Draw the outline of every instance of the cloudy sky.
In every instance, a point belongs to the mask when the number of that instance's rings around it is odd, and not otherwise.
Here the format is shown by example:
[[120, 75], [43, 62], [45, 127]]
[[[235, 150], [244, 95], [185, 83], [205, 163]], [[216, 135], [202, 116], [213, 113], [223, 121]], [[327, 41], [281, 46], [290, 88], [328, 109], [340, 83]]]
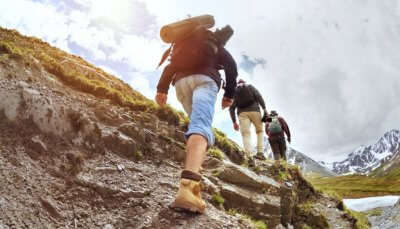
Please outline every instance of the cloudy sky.
[[[153, 98], [160, 71], [155, 68], [162, 53], [168, 46], [159, 39], [159, 30], [162, 25], [185, 18], [189, 15], [212, 14], [216, 20], [216, 28], [230, 24], [236, 32], [226, 46], [238, 63], [240, 77], [255, 85], [262, 93], [269, 110], [275, 109], [287, 120], [292, 132], [292, 146], [317, 160], [331, 161], [344, 159], [347, 154], [362, 144], [371, 144], [378, 140], [386, 131], [400, 127], [400, 0], [379, 1], [375, 0], [262, 0], [218, 0], [189, 1], [185, 0], [62, 0], [0, 0], [0, 26], [15, 29], [26, 35], [39, 37], [64, 50], [81, 56], [124, 80], [149, 98]], [[214, 125], [241, 144], [240, 134], [234, 131], [227, 111], [221, 111], [219, 97]], [[173, 88], [169, 92], [169, 103], [180, 110]]]

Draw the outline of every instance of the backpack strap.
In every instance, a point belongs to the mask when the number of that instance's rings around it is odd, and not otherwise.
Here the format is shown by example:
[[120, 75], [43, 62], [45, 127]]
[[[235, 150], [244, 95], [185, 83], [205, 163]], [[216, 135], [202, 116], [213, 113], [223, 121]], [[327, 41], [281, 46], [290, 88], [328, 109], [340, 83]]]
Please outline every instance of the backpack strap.
[[171, 44], [171, 45], [163, 54], [159, 64], [158, 64], [157, 68], [161, 66], [163, 64], [170, 54], [172, 49], [173, 44]]

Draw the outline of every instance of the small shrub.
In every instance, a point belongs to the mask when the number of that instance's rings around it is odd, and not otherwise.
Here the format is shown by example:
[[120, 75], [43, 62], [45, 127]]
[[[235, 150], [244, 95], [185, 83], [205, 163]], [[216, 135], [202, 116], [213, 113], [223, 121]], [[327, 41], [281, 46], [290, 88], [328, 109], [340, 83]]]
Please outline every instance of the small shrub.
[[222, 151], [217, 148], [211, 148], [210, 150], [209, 148], [208, 154], [220, 160], [223, 160], [224, 159], [224, 155]]
[[221, 196], [219, 194], [215, 194], [212, 196], [212, 200], [219, 205], [223, 205], [225, 201], [225, 199]]
[[267, 225], [262, 221], [258, 220], [259, 221], [254, 221], [253, 223], [255, 228], [258, 229], [267, 229]]
[[134, 151], [134, 156], [136, 160], [141, 160], [143, 157], [144, 156], [142, 152], [140, 151], [136, 151], [135, 153]]
[[222, 172], [219, 170], [213, 170], [212, 173], [212, 175], [218, 177], [216, 176], [220, 176], [218, 175]]
[[232, 208], [230, 209], [226, 212], [228, 215], [235, 216], [236, 214], [240, 214], [238, 212], [238, 210]]
[[312, 227], [308, 226], [310, 225], [304, 224], [300, 227], [303, 229], [312, 229]]
[[366, 215], [362, 213], [356, 211], [348, 210], [350, 209], [345, 209], [346, 213], [353, 219], [354, 219], [354, 222], [353, 227], [357, 229], [369, 229], [371, 225]]
[[12, 51], [9, 45], [6, 43], [1, 42], [0, 45], [0, 54], [4, 53], [9, 54], [13, 53], [12, 52]]

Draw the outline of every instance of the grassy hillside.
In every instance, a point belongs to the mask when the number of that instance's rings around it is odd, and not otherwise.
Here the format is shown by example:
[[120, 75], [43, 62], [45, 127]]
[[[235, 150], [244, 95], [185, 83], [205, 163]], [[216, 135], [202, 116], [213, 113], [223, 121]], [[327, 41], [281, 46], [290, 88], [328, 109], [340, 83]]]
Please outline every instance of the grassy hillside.
[[[82, 58], [78, 56], [70, 54], [50, 45], [46, 42], [34, 37], [30, 37], [22, 35], [16, 30], [11, 30], [0, 27], [0, 62], [8, 62], [8, 58], [21, 61], [26, 65], [32, 66], [39, 69], [43, 67], [49, 73], [64, 84], [76, 90], [90, 94], [102, 99], [106, 99], [119, 106], [138, 112], [148, 112], [154, 114], [161, 120], [168, 122], [170, 125], [179, 126], [184, 130], [188, 123], [189, 119], [183, 112], [177, 111], [173, 108], [167, 105], [162, 107], [158, 106], [154, 101], [147, 98], [133, 89], [127, 84], [118, 78], [89, 63]], [[227, 154], [230, 155], [241, 150], [239, 146], [228, 138], [224, 133], [214, 129], [216, 141], [216, 146]]]
[[396, 169], [398, 170], [393, 170], [393, 172], [383, 177], [377, 177], [358, 175], [340, 176], [336, 177], [314, 178], [307, 178], [317, 189], [328, 192], [335, 192], [344, 198], [356, 198], [376, 196], [387, 195], [400, 195], [400, 168]]
[[43, 66], [45, 70], [53, 74], [59, 80], [65, 84], [80, 91], [92, 94], [99, 98], [112, 100], [110, 101], [121, 106], [130, 108], [134, 110], [143, 111], [154, 113], [161, 119], [167, 121], [172, 124], [179, 124], [180, 121], [184, 121], [184, 113], [177, 112], [168, 106], [162, 107], [157, 106], [154, 102], [146, 98], [118, 78], [107, 73], [84, 60], [80, 56], [71, 55], [57, 48], [53, 47], [37, 38], [24, 36], [13, 30], [4, 29], [0, 27], [0, 53], [6, 54], [1, 58], [11, 58], [23, 60], [27, 65], [32, 65]]

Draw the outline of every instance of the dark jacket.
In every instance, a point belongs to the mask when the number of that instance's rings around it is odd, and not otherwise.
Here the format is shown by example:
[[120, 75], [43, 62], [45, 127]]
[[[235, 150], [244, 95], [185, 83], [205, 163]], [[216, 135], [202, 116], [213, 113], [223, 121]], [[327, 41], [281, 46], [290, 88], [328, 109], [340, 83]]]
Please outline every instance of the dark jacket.
[[230, 53], [223, 47], [219, 47], [218, 53], [214, 58], [209, 58], [208, 63], [204, 66], [197, 69], [186, 70], [182, 71], [183, 70], [174, 69], [170, 64], [165, 67], [157, 86], [157, 92], [168, 93], [170, 83], [172, 82], [173, 86], [178, 80], [191, 75], [196, 74], [203, 74], [208, 76], [212, 78], [217, 84], [219, 89], [221, 85], [221, 78], [220, 74], [218, 70], [222, 68], [225, 72], [226, 83], [224, 97], [233, 98], [236, 86], [237, 68], [236, 63]]
[[237, 115], [238, 115], [242, 112], [251, 112], [253, 111], [260, 112], [259, 105], [261, 106], [264, 111], [266, 108], [265, 103], [261, 95], [257, 89], [253, 86], [249, 84], [247, 84], [251, 92], [254, 96], [254, 102], [250, 105], [246, 107], [241, 108], [237, 106], [238, 102], [236, 101], [242, 99], [236, 96], [234, 97], [235, 99], [229, 110], [230, 110], [230, 114], [231, 118], [234, 123], [236, 122], [236, 118], [235, 111], [237, 107]]
[[278, 119], [280, 123], [283, 130], [281, 133], [279, 133], [273, 134], [268, 132], [268, 129], [270, 122], [267, 122], [265, 127], [266, 133], [269, 137], [270, 140], [276, 139], [280, 137], [284, 137], [284, 135], [285, 133], [289, 141], [290, 138], [291, 140], [291, 136], [289, 128], [286, 122], [283, 118], [278, 116]]

